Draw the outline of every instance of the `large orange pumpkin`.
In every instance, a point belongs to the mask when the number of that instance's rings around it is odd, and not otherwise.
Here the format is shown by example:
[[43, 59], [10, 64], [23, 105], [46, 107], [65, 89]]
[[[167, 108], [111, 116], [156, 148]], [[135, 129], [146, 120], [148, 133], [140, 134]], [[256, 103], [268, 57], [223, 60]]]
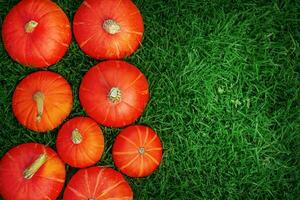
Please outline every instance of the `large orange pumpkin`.
[[3, 43], [9, 55], [16, 61], [24, 65], [39, 68], [49, 66], [59, 61], [67, 51], [72, 37], [70, 23], [67, 17], [61, 8], [59, 7], [53, 2], [49, 0], [22, 0], [15, 6], [11, 10], [6, 17], [3, 23], [2, 30]]
[[87, 117], [75, 117], [64, 124], [59, 131], [57, 138], [56, 145], [58, 153], [62, 159], [64, 161], [71, 166], [81, 168], [93, 165], [100, 160], [104, 149], [104, 139], [103, 134], [97, 123], [93, 120]]
[[19, 122], [24, 126], [32, 130], [42, 132], [48, 131], [53, 129], [60, 125], [64, 119], [68, 116], [72, 108], [73, 100], [71, 88], [67, 81], [60, 75], [53, 72], [47, 71], [40, 71], [28, 75], [18, 84], [14, 92], [12, 105], [14, 114]]
[[131, 0], [85, 0], [77, 11], [74, 17], [73, 27], [75, 38], [82, 50], [88, 55], [97, 59], [119, 59], [132, 54], [137, 49], [141, 42], [144, 30], [143, 21], [142, 17], [138, 9]]
[[162, 145], [159, 138], [155, 132], [150, 128], [146, 126], [138, 125], [133, 125], [135, 126], [130, 126], [121, 131], [119, 135], [116, 138], [113, 147], [112, 153], [114, 162], [117, 167], [125, 174], [132, 177], [144, 177], [150, 175], [159, 165], [161, 161], [162, 157]]
[[96, 166], [98, 167], [93, 167], [79, 170], [71, 179], [66, 188], [64, 193], [63, 200], [105, 200], [103, 199], [112, 200], [133, 200], [133, 193], [129, 185], [122, 175], [116, 171], [111, 168], [106, 167], [102, 167]]
[[142, 113], [149, 99], [148, 86], [147, 80], [141, 71], [133, 65], [123, 61], [106, 61], [92, 67], [85, 75], [80, 86], [79, 93], [80, 101], [87, 114], [101, 124], [106, 126], [115, 127], [121, 127], [130, 124], [138, 118]]
[[0, 162], [0, 196], [8, 200], [55, 200], [59, 195], [64, 185], [66, 172], [64, 163], [59, 158], [57, 154], [50, 148], [38, 143], [26, 143], [15, 147], [8, 151], [2, 158]]

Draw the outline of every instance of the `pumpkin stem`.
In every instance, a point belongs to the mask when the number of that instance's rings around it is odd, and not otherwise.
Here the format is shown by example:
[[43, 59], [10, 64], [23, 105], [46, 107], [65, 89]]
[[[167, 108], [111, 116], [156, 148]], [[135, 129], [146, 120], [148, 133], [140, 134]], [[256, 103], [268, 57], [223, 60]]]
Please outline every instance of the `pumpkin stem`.
[[78, 129], [76, 127], [72, 132], [72, 142], [75, 144], [80, 144], [82, 140], [82, 136]]
[[103, 28], [104, 28], [107, 33], [108, 31], [108, 33], [113, 35], [119, 32], [120, 32], [121, 28], [121, 26], [115, 21], [111, 19], [107, 19], [109, 20], [105, 20], [103, 24]]
[[88, 198], [88, 200], [97, 200], [94, 198]]
[[34, 175], [47, 160], [47, 156], [46, 153], [42, 153], [44, 154], [40, 154], [39, 156], [29, 167], [25, 169], [23, 173], [23, 177], [27, 179], [31, 179]]
[[25, 24], [25, 31], [26, 33], [30, 33], [34, 31], [35, 27], [37, 27], [38, 24], [39, 23], [33, 20], [31, 20]]
[[108, 95], [109, 100], [113, 103], [117, 103], [120, 102], [122, 94], [121, 95], [121, 90], [119, 88], [115, 87], [111, 88], [111, 89]]
[[37, 107], [37, 112], [36, 121], [39, 122], [41, 121], [43, 112], [44, 102], [44, 98], [45, 98], [43, 93], [39, 91], [37, 92], [33, 95], [34, 102], [35, 100]]
[[138, 151], [142, 156], [145, 152], [145, 148], [143, 147], [139, 147], [138, 150]]

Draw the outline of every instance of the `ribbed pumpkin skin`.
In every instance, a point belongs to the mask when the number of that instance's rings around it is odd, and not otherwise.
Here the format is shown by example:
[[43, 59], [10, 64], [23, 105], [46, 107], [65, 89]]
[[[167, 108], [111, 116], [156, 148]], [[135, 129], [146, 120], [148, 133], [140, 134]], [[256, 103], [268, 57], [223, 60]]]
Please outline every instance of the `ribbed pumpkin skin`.
[[79, 170], [76, 174], [73, 175], [66, 188], [64, 193], [63, 200], [82, 200], [95, 199], [100, 200], [108, 199], [133, 200], [133, 193], [130, 186], [124, 178], [122, 174], [112, 169], [113, 168], [95, 166], [97, 167], [93, 167]]
[[[2, 37], [5, 48], [12, 59], [26, 66], [29, 66], [37, 68], [47, 67], [59, 61], [66, 52], [70, 44], [72, 35], [70, 23], [67, 17], [61, 8], [59, 7], [53, 2], [49, 0], [22, 0], [15, 6], [12, 9], [7, 15], [3, 23], [2, 30]], [[32, 20], [38, 22], [38, 25], [34, 28], [33, 32], [26, 32], [25, 29], [26, 24]]]
[[[50, 200], [48, 199], [54, 200], [58, 197], [63, 187], [65, 179], [66, 172], [64, 163], [60, 160], [58, 156], [52, 149], [41, 144], [35, 143], [25, 143], [17, 146], [8, 151], [2, 158], [0, 162], [0, 195], [6, 200]], [[24, 179], [23, 174], [24, 170], [36, 159], [37, 159], [39, 155], [45, 153], [48, 155], [48, 159], [35, 174], [31, 179]]]
[[[97, 123], [93, 120], [87, 117], [75, 117], [64, 124], [61, 128], [58, 133], [56, 144], [57, 150], [59, 155], [62, 159], [64, 161], [68, 164], [73, 167], [81, 168], [90, 166], [94, 164], [99, 161], [103, 153], [104, 149], [104, 137], [102, 132], [100, 128]], [[82, 137], [82, 141], [78, 144], [74, 143], [72, 140], [72, 132], [76, 129], [79, 131]]]
[[[64, 119], [68, 116], [71, 111], [73, 103], [73, 100], [71, 88], [67, 81], [60, 75], [56, 73], [48, 71], [39, 71], [28, 75], [24, 79], [20, 81], [15, 90], [13, 95], [12, 106], [14, 114], [19, 122], [24, 126], [32, 130], [40, 132], [45, 132], [53, 129], [60, 125]], [[44, 99], [43, 114], [40, 122], [36, 122], [37, 110], [37, 105], [32, 96], [38, 91], [42, 91], [44, 95]]]
[[[81, 104], [89, 116], [91, 117], [99, 123], [105, 126], [114, 127], [121, 127], [132, 123], [141, 115], [149, 99], [148, 84], [147, 80], [141, 71], [133, 65], [123, 61], [106, 61], [98, 64], [91, 68], [84, 76], [79, 89], [79, 96]], [[119, 88], [122, 96], [120, 102], [114, 104], [108, 97], [108, 96], [112, 88]]]
[[[138, 125], [133, 125], [135, 126], [130, 126], [121, 131], [119, 135], [117, 136], [113, 145], [112, 153], [114, 162], [117, 167], [125, 174], [132, 177], [144, 177], [150, 175], [159, 165], [161, 161], [162, 157], [162, 145], [160, 140], [156, 133], [150, 128], [146, 126]], [[139, 153], [139, 148], [144, 147], [144, 154]]]
[[[144, 30], [143, 19], [138, 9], [131, 0], [84, 0], [74, 16], [73, 26], [74, 36], [80, 47], [86, 54], [96, 59], [120, 59], [130, 55], [138, 48], [142, 40]], [[103, 27], [104, 20], [112, 19], [119, 24], [121, 28], [119, 32], [115, 34], [108, 33]]]

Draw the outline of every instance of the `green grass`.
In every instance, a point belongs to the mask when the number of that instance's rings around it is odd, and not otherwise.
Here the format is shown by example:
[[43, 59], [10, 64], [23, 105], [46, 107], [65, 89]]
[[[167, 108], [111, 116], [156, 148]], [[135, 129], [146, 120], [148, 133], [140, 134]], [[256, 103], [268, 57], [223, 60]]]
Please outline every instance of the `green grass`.
[[[140, 68], [149, 79], [151, 99], [143, 115], [136, 123], [147, 124], [156, 130], [163, 142], [164, 150], [163, 160], [158, 170], [147, 178], [137, 179], [127, 178], [134, 191], [135, 199], [143, 200], [154, 199], [174, 200], [197, 199], [299, 199], [300, 193], [300, 36], [300, 3], [295, 0], [270, 1], [256, 0], [249, 1], [237, 0], [175, 0], [171, 1], [155, 0], [135, 0], [143, 15], [145, 26], [145, 35], [142, 45], [135, 54], [126, 59]], [[27, 130], [18, 124], [12, 113], [11, 100], [15, 86], [22, 78], [36, 69], [26, 68], [10, 59], [1, 43], [0, 52], [0, 157], [17, 144], [34, 141], [49, 145], [54, 148], [57, 129], [47, 134], [40, 134]], [[73, 39], [69, 52], [60, 62], [48, 69], [63, 75], [72, 85], [75, 101], [72, 113], [69, 118], [84, 114], [78, 100], [78, 88], [83, 75], [96, 61], [84, 55]], [[119, 130], [102, 127], [105, 133], [106, 145], [105, 153], [99, 164], [114, 167], [111, 156], [111, 148], [113, 141]], [[56, 0], [71, 19], [81, 2], [72, 0]], [[1, 21], [17, 0], [7, 0], [0, 3]], [[70, 168], [71, 173], [77, 171]]]

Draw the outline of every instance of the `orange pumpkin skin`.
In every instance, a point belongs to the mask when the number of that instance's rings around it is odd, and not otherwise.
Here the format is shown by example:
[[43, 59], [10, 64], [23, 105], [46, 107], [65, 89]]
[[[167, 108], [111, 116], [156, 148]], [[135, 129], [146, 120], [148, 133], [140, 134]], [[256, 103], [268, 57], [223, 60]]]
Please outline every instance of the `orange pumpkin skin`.
[[[40, 132], [45, 132], [53, 129], [60, 125], [64, 119], [68, 116], [71, 111], [73, 103], [73, 100], [71, 88], [67, 81], [60, 75], [53, 72], [47, 71], [40, 71], [28, 75], [18, 84], [14, 92], [12, 102], [13, 112], [17, 119], [21, 124], [29, 129]], [[41, 94], [39, 100], [35, 99], [37, 94]], [[42, 105], [39, 110], [37, 101], [40, 101], [40, 105]]]
[[119, 135], [117, 136], [113, 145], [112, 153], [114, 162], [117, 168], [118, 168], [125, 174], [132, 177], [144, 177], [150, 175], [159, 165], [161, 161], [162, 157], [162, 145], [160, 140], [156, 133], [150, 128], [146, 126], [138, 125], [133, 125], [135, 126], [130, 126], [121, 131]]
[[53, 2], [49, 0], [22, 0], [15, 6], [12, 9], [5, 18], [2, 29], [2, 37], [5, 48], [12, 59], [26, 66], [29, 66], [37, 68], [47, 67], [59, 61], [66, 52], [70, 44], [72, 35], [70, 23], [67, 17], [61, 8], [59, 7]]
[[58, 153], [62, 160], [68, 164], [73, 167], [81, 168], [86, 167], [93, 165], [100, 160], [104, 150], [104, 137], [102, 132], [97, 123], [93, 120], [87, 117], [75, 117], [64, 124], [59, 131], [57, 138], [56, 145]]
[[[0, 162], [0, 196], [7, 200], [47, 200], [55, 200], [59, 196], [64, 184], [66, 172], [64, 163], [59, 158], [57, 154], [50, 148], [38, 143], [25, 143], [17, 146], [8, 151], [2, 158]], [[41, 154], [45, 154], [47, 158], [45, 162], [31, 178], [25, 178], [25, 171]]]
[[124, 178], [122, 174], [112, 169], [113, 168], [95, 166], [97, 167], [91, 167], [86, 169], [82, 169], [77, 172], [71, 179], [66, 188], [64, 193], [63, 200], [83, 200], [108, 199], [133, 200], [133, 193], [130, 186]]
[[132, 54], [139, 46], [142, 40], [144, 30], [143, 19], [138, 9], [131, 0], [85, 0], [79, 8], [74, 16], [73, 29], [75, 38], [82, 50], [88, 55], [96, 59], [119, 59]]
[[121, 127], [130, 124], [138, 118], [142, 113], [149, 99], [148, 84], [147, 80], [140, 70], [128, 63], [123, 61], [106, 61], [98, 64], [91, 68], [84, 76], [79, 91], [79, 96], [81, 104], [89, 116], [91, 117], [99, 123], [105, 126], [114, 127]]

